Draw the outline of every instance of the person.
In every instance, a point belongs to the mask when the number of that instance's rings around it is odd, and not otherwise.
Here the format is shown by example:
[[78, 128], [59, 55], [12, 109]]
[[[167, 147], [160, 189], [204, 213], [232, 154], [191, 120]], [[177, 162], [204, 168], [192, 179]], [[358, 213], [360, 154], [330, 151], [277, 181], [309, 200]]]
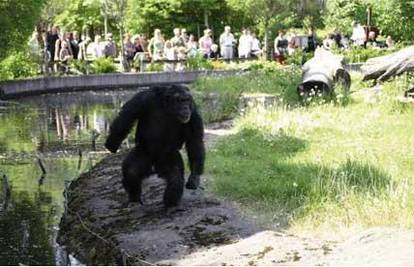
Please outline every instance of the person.
[[238, 48], [239, 58], [249, 58], [251, 55], [253, 40], [249, 30], [245, 29], [243, 29], [242, 32], [242, 34], [239, 39], [239, 44]]
[[175, 68], [175, 71], [184, 71], [185, 69], [185, 64], [184, 60], [186, 59], [186, 48], [184, 47], [179, 47], [177, 51], [177, 52], [176, 58], [181, 62], [178, 62]]
[[310, 29], [308, 32], [308, 34], [307, 39], [308, 37], [306, 52], [314, 52], [316, 49], [317, 44], [316, 43], [316, 38], [315, 34], [314, 29]]
[[213, 43], [211, 47], [211, 51], [210, 58], [214, 59], [218, 59], [219, 57], [219, 50], [218, 52], [219, 48], [218, 45]]
[[220, 36], [219, 40], [220, 45], [221, 55], [225, 60], [230, 60], [232, 59], [234, 55], [234, 51], [233, 51], [236, 41], [232, 33], [231, 32], [231, 27], [229, 26], [225, 26], [224, 31]]
[[394, 42], [391, 36], [388, 36], [386, 39], [385, 44], [386, 48], [393, 48], [394, 46]]
[[252, 41], [251, 56], [255, 58], [256, 58], [260, 57], [262, 53], [261, 46], [260, 42], [256, 36], [256, 35], [253, 31], [252, 36]]
[[356, 46], [364, 46], [366, 41], [366, 34], [364, 29], [360, 24], [355, 21], [354, 21], [352, 25], [353, 28], [352, 33], [351, 39]]
[[103, 48], [103, 53], [105, 57], [109, 57], [114, 58], [117, 56], [117, 52], [116, 45], [113, 40], [112, 35], [112, 33], [108, 33], [106, 36], [106, 41], [102, 44]]
[[[142, 39], [140, 35], [138, 34], [139, 35], [135, 35], [133, 39], [134, 39], [134, 44], [133, 42], [134, 48], [134, 59], [133, 57], [134, 62], [139, 61], [139, 64], [135, 64], [136, 68], [136, 72], [137, 71], [142, 68], [144, 68], [143, 64], [145, 63], [141, 62], [145, 59], [145, 53], [144, 48], [141, 42]], [[143, 69], [142, 70], [143, 72]]]
[[326, 50], [331, 50], [334, 46], [336, 43], [334, 39], [334, 35], [332, 34], [328, 34], [324, 40], [323, 41], [323, 48]]
[[274, 44], [275, 53], [275, 57], [278, 62], [282, 64], [284, 63], [285, 56], [287, 52], [288, 44], [288, 40], [285, 38], [284, 33], [283, 31], [279, 31], [278, 35], [275, 39]]
[[69, 50], [70, 44], [69, 42], [64, 42], [66, 41], [62, 42], [62, 45], [60, 50], [59, 59], [61, 63], [61, 68], [64, 73], [67, 73], [69, 69], [68, 67], [68, 63], [73, 57]]
[[80, 42], [79, 46], [79, 50], [77, 59], [80, 60], [87, 60], [88, 58], [87, 48], [91, 41], [91, 39], [88, 35], [87, 37], [81, 38], [84, 40]]
[[300, 45], [300, 41], [298, 37], [296, 32], [294, 30], [293, 32], [289, 38], [288, 43], [288, 54], [291, 55], [298, 49]]
[[205, 28], [203, 37], [200, 38], [199, 43], [199, 48], [202, 53], [204, 58], [210, 58], [211, 51], [211, 47], [213, 43], [213, 41], [211, 37], [212, 33], [212, 32], [210, 29], [206, 29]]
[[368, 35], [368, 38], [366, 42], [366, 46], [369, 47], [377, 47], [377, 44], [376, 35], [374, 31], [370, 31]]
[[56, 43], [59, 38], [58, 31], [56, 26], [52, 26], [50, 30], [47, 32], [46, 39], [46, 45], [47, 51], [50, 56], [50, 62], [53, 63], [54, 61], [55, 51], [56, 47]]
[[87, 52], [90, 56], [91, 54], [92, 59], [98, 59], [103, 57], [104, 55], [103, 50], [103, 46], [101, 42], [101, 36], [99, 35], [95, 35], [94, 40], [94, 42], [90, 43], [87, 48]]
[[29, 48], [30, 50], [30, 54], [35, 57], [39, 57], [40, 53], [40, 45], [38, 39], [39, 36], [37, 31], [34, 31], [28, 43]]
[[154, 31], [154, 35], [151, 39], [148, 45], [148, 49], [151, 57], [153, 61], [159, 60], [163, 58], [164, 50], [163, 52], [164, 48], [165, 42], [160, 29], [155, 29]]
[[[165, 42], [165, 46], [163, 50], [163, 57], [167, 60], [176, 60], [176, 52], [174, 47], [173, 46], [171, 41], [170, 40]], [[170, 62], [168, 62], [164, 64], [164, 71], [174, 71], [174, 63]]]
[[[59, 62], [60, 60], [60, 51], [63, 46], [64, 42], [65, 44], [66, 42], [69, 55], [73, 57], [73, 53], [70, 46], [70, 32], [63, 32], [60, 38], [56, 41], [55, 46], [55, 53], [54, 58], [56, 62]], [[55, 64], [55, 70], [56, 72], [59, 71], [59, 68], [58, 64]]]
[[126, 72], [130, 71], [130, 67], [135, 55], [135, 48], [133, 43], [131, 40], [131, 35], [130, 33], [126, 33], [124, 36], [123, 45], [124, 50], [122, 60], [122, 65], [125, 72]]
[[182, 28], [181, 31], [181, 37], [184, 41], [184, 43], [187, 43], [189, 40], [189, 35], [187, 34], [187, 30], [184, 28]]
[[80, 46], [79, 46], [82, 41], [80, 38], [79, 33], [76, 31], [74, 31], [73, 34], [73, 39], [72, 37], [70, 41], [70, 45], [73, 55], [73, 59], [78, 59], [80, 48]]
[[174, 36], [173, 37], [170, 41], [171, 41], [172, 45], [175, 49], [178, 49], [180, 47], [185, 47], [185, 42], [181, 35], [180, 29], [179, 28], [175, 28], [173, 31]]
[[197, 41], [195, 41], [195, 38], [193, 34], [190, 34], [188, 42], [186, 44], [186, 53], [188, 57], [195, 57], [197, 53], [198, 45]]

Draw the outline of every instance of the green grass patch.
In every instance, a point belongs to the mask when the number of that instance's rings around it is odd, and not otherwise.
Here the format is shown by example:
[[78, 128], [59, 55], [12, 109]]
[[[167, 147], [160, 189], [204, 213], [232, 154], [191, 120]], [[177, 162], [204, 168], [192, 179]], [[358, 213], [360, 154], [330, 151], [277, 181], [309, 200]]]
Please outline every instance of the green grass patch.
[[305, 107], [287, 108], [276, 107], [272, 108], [255, 107], [236, 120], [237, 134], [224, 139], [213, 149], [209, 152], [207, 167], [213, 178], [210, 185], [213, 191], [222, 196], [233, 199], [278, 221], [286, 220], [290, 226], [297, 230], [330, 230], [344, 227], [359, 226], [395, 225], [406, 227], [414, 227], [414, 139], [411, 135], [414, 131], [414, 109], [411, 103], [401, 103], [395, 99], [408, 86], [409, 80], [404, 76], [386, 84], [379, 89], [360, 90], [368, 84], [356, 80], [352, 90], [352, 98], [347, 105], [339, 105], [334, 102], [310, 105]]
[[[207, 122], [219, 121], [225, 119], [234, 118], [239, 112], [240, 97], [244, 94], [251, 93], [265, 93], [278, 96], [290, 105], [298, 103], [298, 97], [296, 91], [296, 85], [300, 82], [301, 72], [299, 67], [291, 67], [281, 68], [271, 63], [266, 63], [265, 65], [259, 64], [249, 64], [250, 71], [242, 72], [236, 76], [216, 77], [205, 77], [198, 80], [192, 85], [192, 89], [198, 93], [195, 98], [198, 105], [201, 109], [204, 120]], [[212, 107], [208, 102], [212, 102], [212, 98], [216, 98], [216, 102]]]

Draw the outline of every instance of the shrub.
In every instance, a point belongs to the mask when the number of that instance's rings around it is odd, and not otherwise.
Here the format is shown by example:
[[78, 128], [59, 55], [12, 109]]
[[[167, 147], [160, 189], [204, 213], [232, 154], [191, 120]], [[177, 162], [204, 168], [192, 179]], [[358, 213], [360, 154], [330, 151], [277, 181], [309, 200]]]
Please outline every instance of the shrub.
[[95, 60], [94, 60], [91, 65], [91, 73], [97, 74], [106, 73], [113, 73], [117, 71], [116, 65], [114, 63], [112, 58], [100, 58]]
[[159, 72], [163, 71], [163, 64], [161, 63], [153, 63], [155, 62], [148, 64], [145, 69], [146, 71], [151, 72]]
[[303, 50], [297, 49], [293, 54], [288, 56], [286, 60], [286, 63], [290, 65], [299, 65], [299, 66], [303, 65], [303, 64], [314, 56], [314, 52], [310, 53], [304, 52]]
[[187, 69], [190, 70], [211, 70], [215, 67], [214, 66], [211, 61], [204, 58], [202, 54], [198, 53], [193, 57], [188, 57], [187, 60]]
[[0, 64], [0, 80], [10, 80], [22, 78], [27, 78], [36, 76], [38, 68], [38, 65], [33, 58], [28, 54], [30, 53], [19, 51], [21, 52], [14, 52], [4, 59]]

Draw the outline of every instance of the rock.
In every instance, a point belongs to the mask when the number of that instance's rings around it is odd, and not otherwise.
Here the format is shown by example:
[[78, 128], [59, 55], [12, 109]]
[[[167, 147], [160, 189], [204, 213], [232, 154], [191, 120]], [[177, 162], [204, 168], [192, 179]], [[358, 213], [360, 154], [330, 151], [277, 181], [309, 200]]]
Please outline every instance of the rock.
[[256, 228], [242, 217], [230, 204], [214, 199], [202, 190], [193, 191], [189, 190], [185, 191], [180, 207], [167, 213], [162, 206], [162, 196], [165, 186], [165, 182], [154, 175], [143, 182], [143, 196], [144, 206], [137, 205], [127, 208], [122, 208], [122, 204], [128, 199], [121, 185], [121, 163], [126, 153], [107, 156], [91, 170], [72, 182], [70, 186], [66, 191], [67, 199], [67, 210], [61, 221], [58, 242], [63, 245], [83, 263], [89, 265], [142, 264], [154, 264], [158, 262], [173, 259], [180, 259], [201, 248], [206, 248], [217, 245], [232, 243], [255, 232]]

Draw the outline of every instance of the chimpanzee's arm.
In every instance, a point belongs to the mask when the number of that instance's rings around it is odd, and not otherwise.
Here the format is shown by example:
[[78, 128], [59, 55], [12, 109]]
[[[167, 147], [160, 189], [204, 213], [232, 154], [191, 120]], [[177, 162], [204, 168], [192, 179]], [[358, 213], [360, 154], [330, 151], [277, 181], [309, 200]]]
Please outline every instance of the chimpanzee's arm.
[[191, 172], [191, 176], [199, 176], [204, 172], [205, 150], [203, 138], [204, 136], [204, 131], [203, 122], [201, 117], [195, 107], [194, 109], [189, 122], [189, 130], [187, 135], [186, 146], [189, 161], [189, 165]]
[[146, 110], [150, 96], [147, 92], [141, 92], [136, 95], [126, 103], [123, 106], [119, 114], [112, 123], [110, 127], [110, 132], [105, 144], [106, 148], [113, 153], [115, 153], [121, 144], [124, 139], [126, 138], [134, 123], [136, 121], [141, 117]]

